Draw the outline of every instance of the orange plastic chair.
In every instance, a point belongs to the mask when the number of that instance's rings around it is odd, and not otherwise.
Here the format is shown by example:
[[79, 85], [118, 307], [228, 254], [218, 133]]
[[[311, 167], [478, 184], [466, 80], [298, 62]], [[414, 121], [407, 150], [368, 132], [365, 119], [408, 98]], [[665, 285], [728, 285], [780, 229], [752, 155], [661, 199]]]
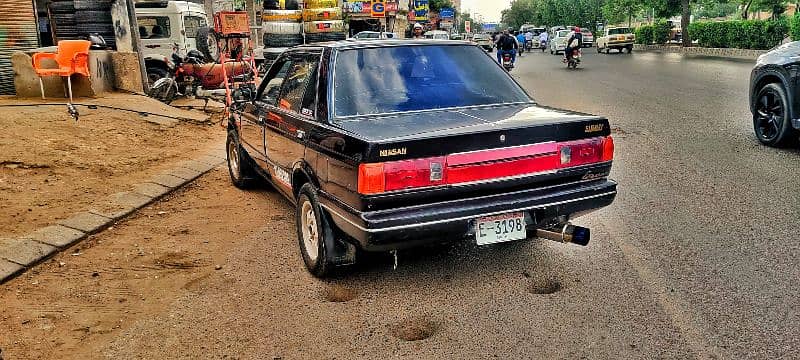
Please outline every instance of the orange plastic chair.
[[[67, 78], [68, 90], [68, 95], [71, 103], [72, 99], [71, 74], [79, 74], [89, 77], [89, 49], [92, 42], [85, 40], [62, 40], [58, 42], [58, 48], [56, 53], [37, 53], [33, 54], [33, 67], [39, 78], [42, 98], [45, 99], [44, 89], [42, 79], [43, 76], [51, 76], [56, 75]], [[54, 59], [57, 63], [59, 68], [41, 68], [41, 61], [45, 59]]]

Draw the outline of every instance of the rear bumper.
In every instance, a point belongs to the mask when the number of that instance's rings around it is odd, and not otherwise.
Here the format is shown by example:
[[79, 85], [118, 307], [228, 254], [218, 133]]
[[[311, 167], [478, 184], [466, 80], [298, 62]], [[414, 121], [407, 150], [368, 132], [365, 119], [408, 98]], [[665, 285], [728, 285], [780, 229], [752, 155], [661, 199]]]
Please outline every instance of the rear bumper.
[[622, 42], [609, 42], [607, 45], [607, 47], [611, 48], [622, 47], [633, 46], [634, 42], [632, 41], [624, 41]]
[[588, 181], [479, 197], [385, 210], [368, 212], [359, 212], [343, 206], [322, 192], [319, 201], [338, 228], [353, 238], [362, 249], [368, 251], [388, 251], [467, 238], [474, 235], [475, 220], [481, 217], [512, 212], [524, 212], [529, 235], [533, 234], [535, 229], [549, 225], [560, 217], [570, 219], [609, 205], [613, 202], [616, 195], [616, 181], [604, 180]]

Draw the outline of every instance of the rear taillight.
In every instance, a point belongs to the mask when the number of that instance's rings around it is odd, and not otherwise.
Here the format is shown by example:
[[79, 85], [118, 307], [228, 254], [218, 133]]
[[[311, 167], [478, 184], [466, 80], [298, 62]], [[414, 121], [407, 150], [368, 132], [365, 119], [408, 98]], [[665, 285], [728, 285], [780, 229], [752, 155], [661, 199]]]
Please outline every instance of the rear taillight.
[[441, 185], [446, 184], [445, 169], [445, 157], [428, 158], [381, 163], [363, 164], [359, 165], [358, 191], [362, 194], [377, 194], [382, 192]]
[[559, 148], [560, 167], [563, 168], [601, 162], [609, 161], [613, 159], [613, 151], [614, 147], [612, 138], [608, 136], [570, 142], [560, 143]]
[[384, 163], [372, 163], [370, 164], [360, 164], [358, 178], [358, 192], [362, 194], [375, 194], [385, 192], [385, 188]]
[[439, 157], [435, 158], [428, 158], [384, 163], [385, 183], [385, 190], [388, 191], [420, 187], [440, 185], [445, 184], [444, 172], [443, 168], [445, 163], [445, 157]]
[[608, 161], [612, 161], [614, 156], [614, 142], [612, 137], [610, 136], [606, 136], [608, 137], [603, 138], [603, 152], [602, 161], [604, 162]]

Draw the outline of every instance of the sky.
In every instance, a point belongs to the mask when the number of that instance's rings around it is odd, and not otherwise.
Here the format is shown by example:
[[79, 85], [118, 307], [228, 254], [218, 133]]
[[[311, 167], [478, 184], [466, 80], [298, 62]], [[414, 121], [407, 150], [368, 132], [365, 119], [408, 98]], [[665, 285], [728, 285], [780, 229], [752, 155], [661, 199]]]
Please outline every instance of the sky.
[[511, 0], [462, 0], [462, 9], [466, 9], [471, 10], [472, 13], [478, 13], [482, 14], [486, 22], [499, 22], [501, 15], [501, 11], [509, 6]]

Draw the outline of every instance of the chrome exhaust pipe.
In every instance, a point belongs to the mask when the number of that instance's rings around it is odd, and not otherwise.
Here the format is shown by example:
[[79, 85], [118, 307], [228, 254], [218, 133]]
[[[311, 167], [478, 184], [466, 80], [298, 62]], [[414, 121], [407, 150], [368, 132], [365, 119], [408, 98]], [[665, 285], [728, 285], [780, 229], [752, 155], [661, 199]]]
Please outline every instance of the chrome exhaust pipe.
[[590, 229], [587, 228], [568, 223], [545, 229], [536, 229], [536, 236], [542, 238], [563, 243], [571, 243], [583, 246], [586, 246], [590, 240]]

